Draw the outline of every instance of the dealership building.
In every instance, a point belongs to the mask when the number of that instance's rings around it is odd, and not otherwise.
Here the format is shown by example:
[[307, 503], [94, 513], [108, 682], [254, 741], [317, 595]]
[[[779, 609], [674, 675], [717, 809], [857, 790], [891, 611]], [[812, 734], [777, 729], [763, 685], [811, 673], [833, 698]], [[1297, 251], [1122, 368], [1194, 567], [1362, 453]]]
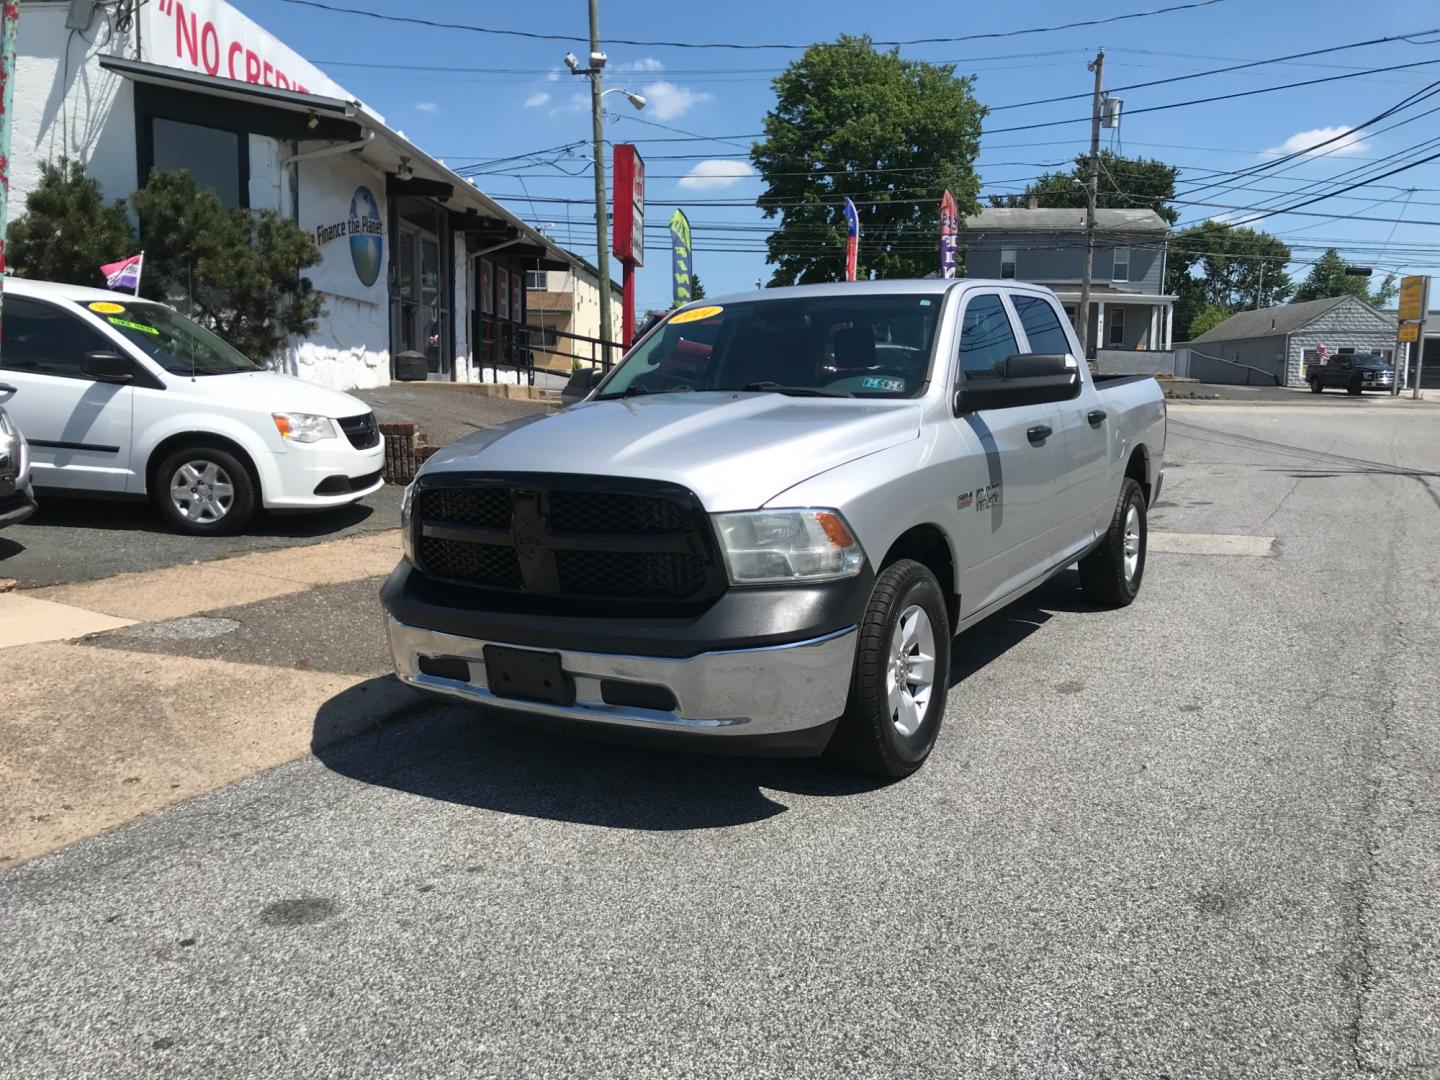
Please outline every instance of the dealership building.
[[531, 344], [530, 296], [558, 274], [578, 283], [570, 293], [579, 304], [588, 290], [599, 298], [592, 266], [560, 248], [384, 122], [382, 117], [224, 0], [133, 0], [90, 4], [56, 0], [25, 0], [20, 7], [10, 166], [11, 217], [24, 213], [24, 199], [40, 180], [40, 164], [68, 157], [82, 163], [109, 199], [127, 198], [154, 169], [186, 169], [228, 206], [281, 212], [317, 238], [322, 260], [305, 273], [324, 295], [326, 311], [313, 332], [271, 360], [292, 374], [341, 389], [382, 385], [398, 376], [463, 381], [514, 380]]

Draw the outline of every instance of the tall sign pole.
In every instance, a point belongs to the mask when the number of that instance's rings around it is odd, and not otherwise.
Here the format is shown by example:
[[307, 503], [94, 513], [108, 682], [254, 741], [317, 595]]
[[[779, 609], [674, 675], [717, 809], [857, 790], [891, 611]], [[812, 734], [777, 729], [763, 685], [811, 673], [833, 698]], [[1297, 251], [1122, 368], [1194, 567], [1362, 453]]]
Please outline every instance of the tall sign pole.
[[633, 336], [635, 321], [635, 269], [644, 263], [644, 164], [634, 144], [616, 144], [614, 148], [614, 191], [615, 203], [613, 219], [614, 229], [612, 250], [623, 266], [622, 351], [628, 348]]
[[1402, 345], [1406, 350], [1406, 361], [1403, 367], [1397, 363], [1395, 380], [1392, 389], [1392, 396], [1399, 396], [1401, 385], [1401, 374], [1408, 371], [1409, 346], [1414, 345], [1416, 352], [1415, 379], [1412, 390], [1413, 399], [1421, 400], [1420, 389], [1424, 342], [1424, 322], [1429, 303], [1429, 276], [1414, 275], [1402, 278], [1397, 311], [1398, 322], [1396, 356], [1398, 360]]
[[1102, 112], [1104, 56], [1103, 48], [1087, 66], [1094, 74], [1094, 85], [1092, 107], [1091, 142], [1087, 186], [1086, 218], [1085, 227], [1086, 239], [1080, 297], [1076, 317], [1076, 331], [1085, 355], [1089, 357], [1089, 310], [1093, 273], [1096, 207], [1098, 187], [1100, 135]]

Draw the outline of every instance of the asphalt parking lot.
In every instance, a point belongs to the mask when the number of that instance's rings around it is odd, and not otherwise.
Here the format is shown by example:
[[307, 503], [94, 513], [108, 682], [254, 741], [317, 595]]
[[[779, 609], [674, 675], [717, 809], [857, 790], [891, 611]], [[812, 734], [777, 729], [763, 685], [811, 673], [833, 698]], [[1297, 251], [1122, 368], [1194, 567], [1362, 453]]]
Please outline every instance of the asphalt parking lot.
[[[958, 639], [947, 724], [928, 767], [900, 785], [872, 786], [816, 762], [746, 761], [638, 751], [523, 732], [466, 709], [389, 696], [368, 583], [338, 584], [210, 613], [236, 625], [232, 646], [143, 637], [144, 623], [73, 647], [96, 662], [187, 654], [202, 663], [243, 662], [254, 708], [264, 710], [278, 625], [319, 628], [308, 665], [356, 680], [313, 710], [316, 752], [0, 873], [0, 1071], [8, 1076], [859, 1077], [1419, 1077], [1440, 1075], [1440, 755], [1436, 548], [1440, 543], [1440, 408], [1379, 403], [1345, 411], [1307, 402], [1297, 406], [1172, 404], [1167, 476], [1142, 597], [1119, 613], [1087, 609], [1070, 572]], [[375, 707], [368, 734], [333, 742], [325, 733]]]

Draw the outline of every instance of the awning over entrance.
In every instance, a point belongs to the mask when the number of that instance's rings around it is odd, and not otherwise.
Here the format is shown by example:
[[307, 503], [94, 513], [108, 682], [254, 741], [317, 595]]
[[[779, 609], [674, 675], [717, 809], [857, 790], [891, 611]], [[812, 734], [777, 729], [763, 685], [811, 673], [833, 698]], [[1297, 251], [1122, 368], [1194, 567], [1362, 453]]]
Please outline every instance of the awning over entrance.
[[[100, 66], [137, 83], [224, 101], [228, 121], [240, 119], [255, 133], [298, 142], [297, 161], [329, 152], [354, 152], [369, 165], [386, 174], [390, 193], [426, 196], [444, 203], [474, 247], [483, 248], [501, 244], [514, 255], [536, 259], [536, 269], [571, 269], [575, 259], [456, 173], [392, 129], [360, 103], [237, 81], [116, 56], [100, 57]], [[242, 118], [235, 117], [235, 109], [246, 110]]]

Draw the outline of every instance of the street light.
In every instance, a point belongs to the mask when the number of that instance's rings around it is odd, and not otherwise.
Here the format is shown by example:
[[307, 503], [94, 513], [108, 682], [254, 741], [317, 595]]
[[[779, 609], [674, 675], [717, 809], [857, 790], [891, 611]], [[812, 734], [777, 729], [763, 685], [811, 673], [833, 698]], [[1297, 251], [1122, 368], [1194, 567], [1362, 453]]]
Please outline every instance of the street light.
[[621, 93], [625, 95], [633, 107], [637, 110], [642, 110], [647, 104], [646, 99], [641, 95], [619, 88], [611, 88], [603, 91], [600, 97], [613, 93]]

